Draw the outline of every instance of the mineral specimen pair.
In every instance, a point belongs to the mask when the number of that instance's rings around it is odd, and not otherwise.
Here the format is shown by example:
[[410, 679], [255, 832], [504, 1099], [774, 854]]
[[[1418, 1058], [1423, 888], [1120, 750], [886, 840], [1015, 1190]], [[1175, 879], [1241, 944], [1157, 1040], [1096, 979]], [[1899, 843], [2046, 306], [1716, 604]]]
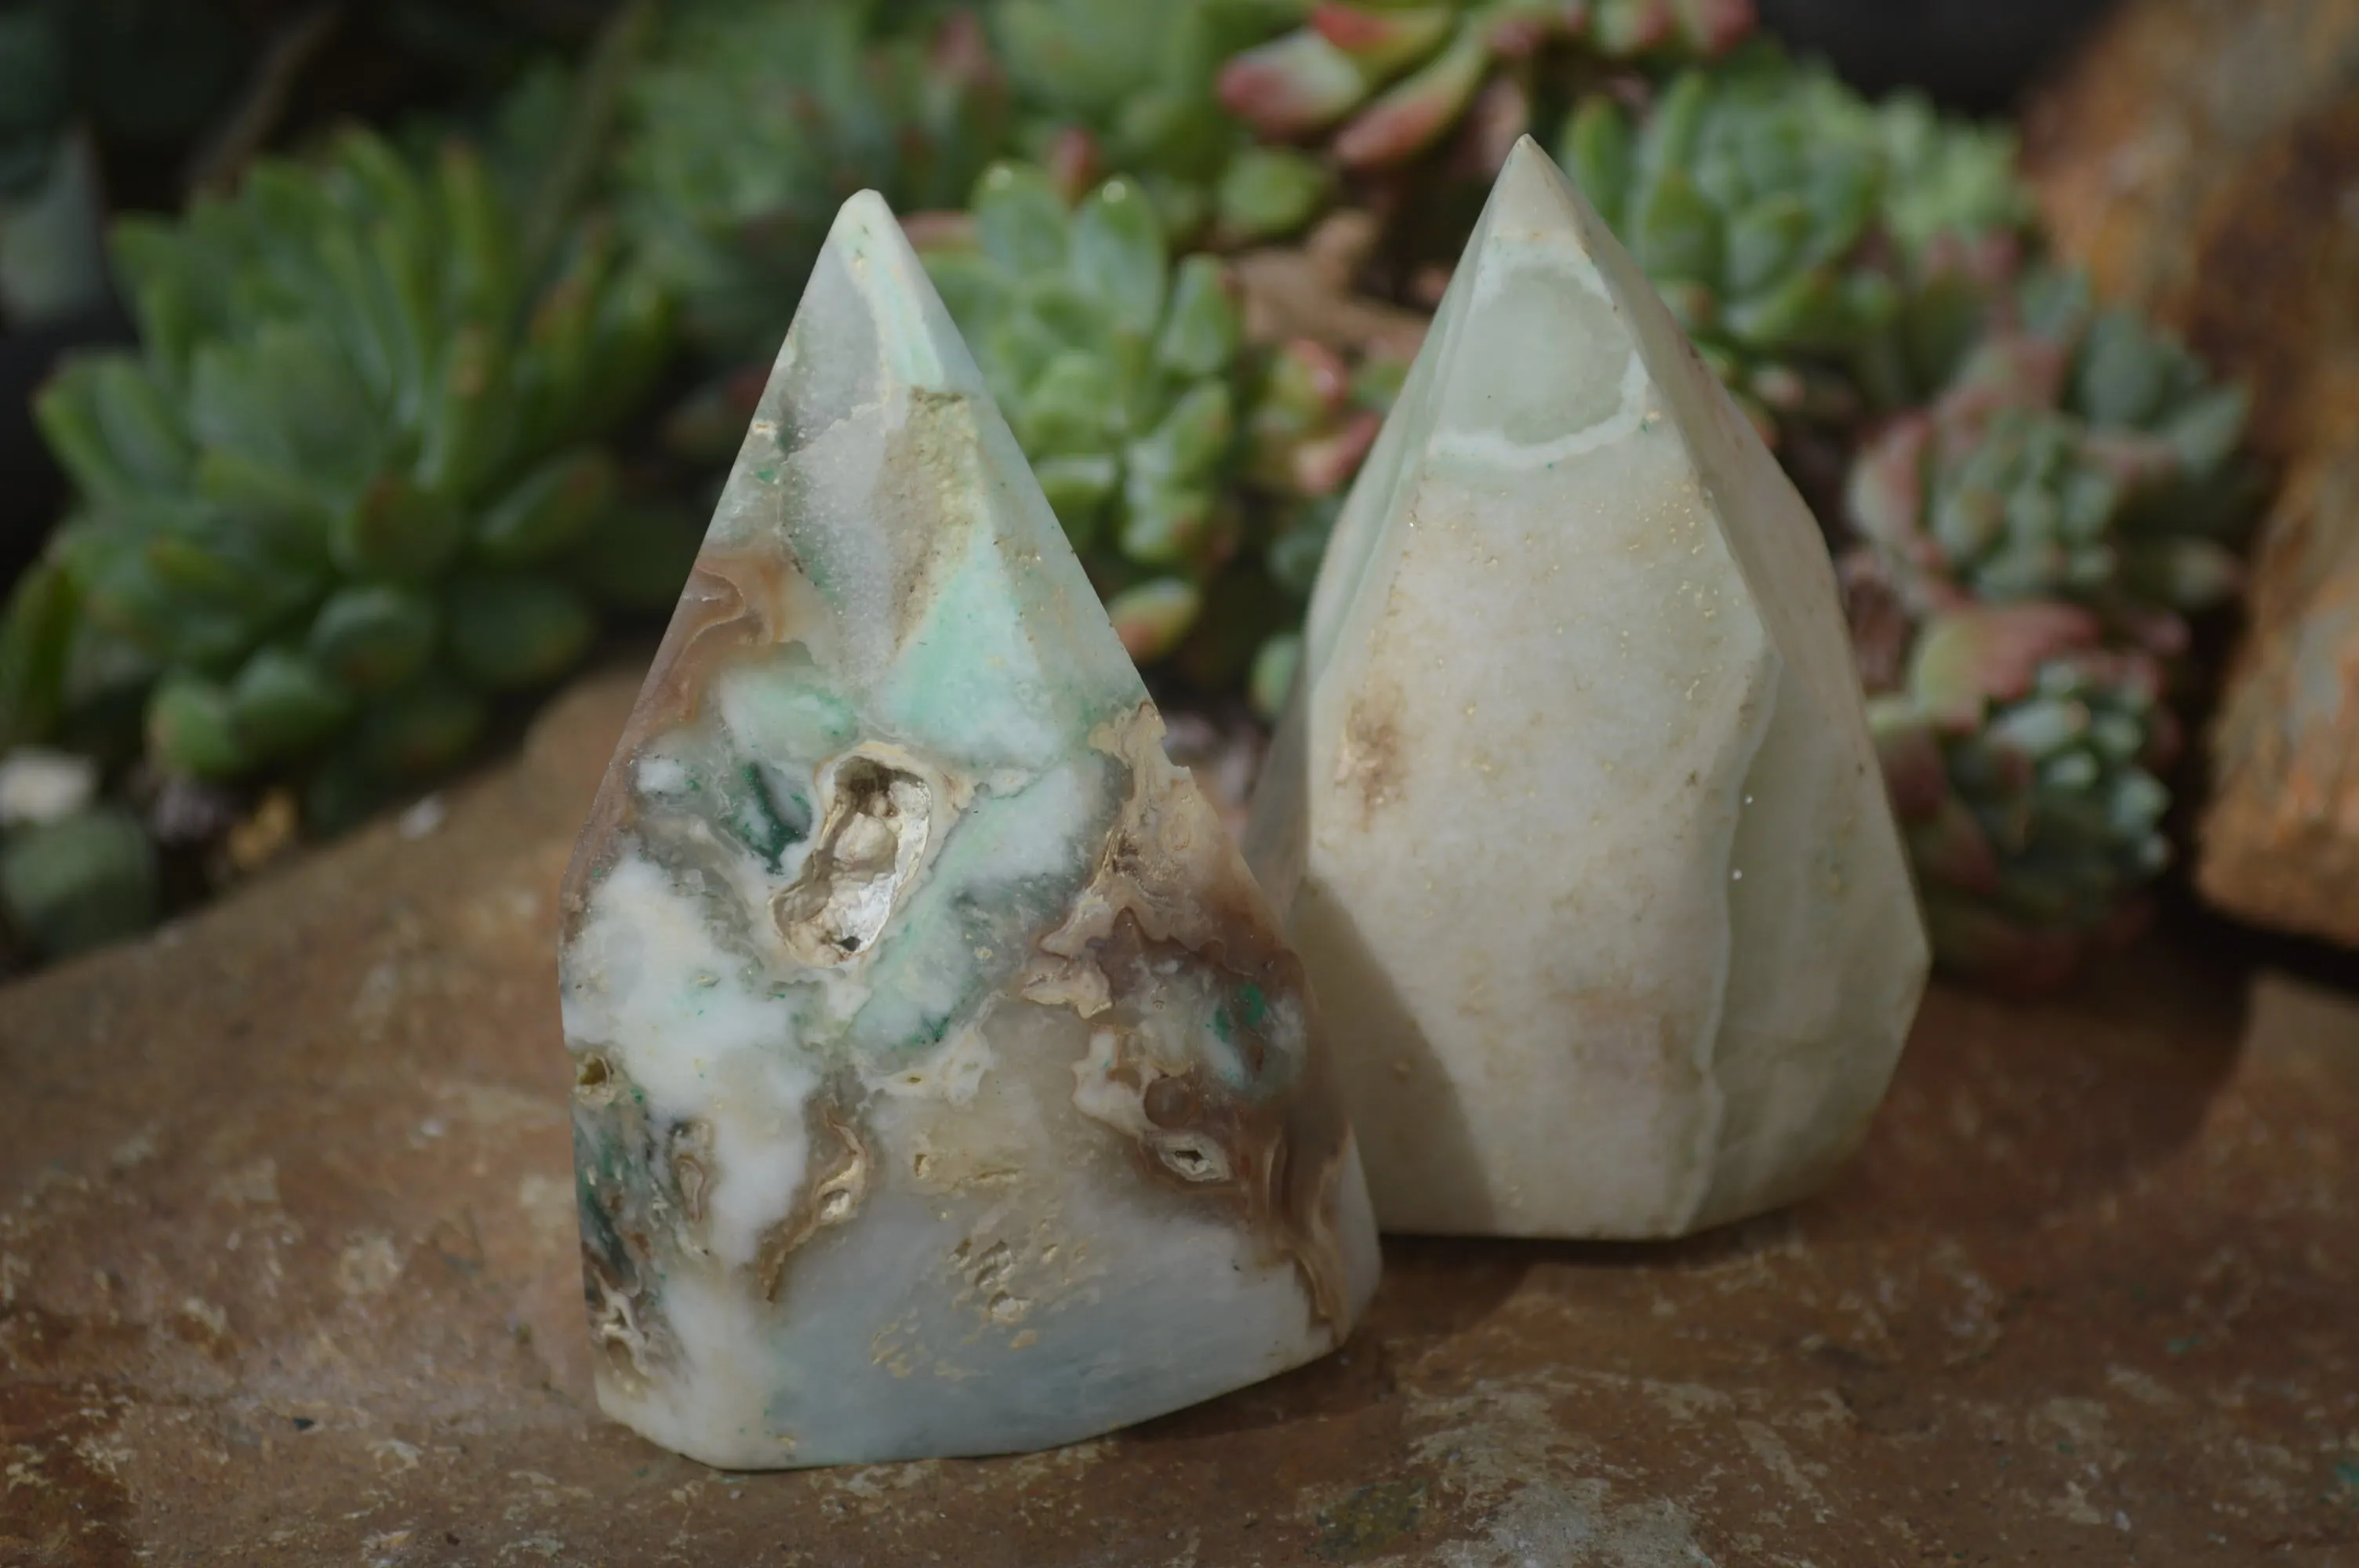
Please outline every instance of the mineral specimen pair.
[[1849, 1150], [1882, 1091], [1922, 984], [1926, 948], [1864, 721], [1827, 557], [1802, 503], [1596, 216], [1528, 141], [1508, 163], [1397, 408], [1346, 507], [1315, 593], [1298, 688], [1256, 805], [1248, 862], [1160, 743], [1162, 724], [948, 316], [881, 200], [855, 197], [829, 240], [568, 878], [561, 970], [589, 1301], [604, 1408], [660, 1444], [731, 1468], [1001, 1452], [1085, 1437], [1270, 1375], [1339, 1345], [1375, 1288], [1375, 1228], [1655, 1238], [1746, 1215], [1808, 1191]]

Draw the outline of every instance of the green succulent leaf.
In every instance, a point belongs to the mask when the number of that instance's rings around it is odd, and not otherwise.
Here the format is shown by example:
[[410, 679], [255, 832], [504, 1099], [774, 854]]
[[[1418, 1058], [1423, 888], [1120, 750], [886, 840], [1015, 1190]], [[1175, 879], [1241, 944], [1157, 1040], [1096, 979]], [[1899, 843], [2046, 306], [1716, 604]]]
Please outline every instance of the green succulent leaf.
[[0, 755], [18, 746], [46, 740], [55, 731], [64, 705], [66, 673], [80, 606], [80, 590], [61, 562], [53, 556], [33, 563], [17, 580], [0, 612]]
[[1273, 240], [1296, 232], [1312, 219], [1328, 200], [1333, 182], [1324, 165], [1295, 148], [1256, 147], [1244, 149], [1228, 160], [1217, 182], [1213, 200], [1220, 230], [1240, 243]]
[[620, 484], [615, 463], [603, 449], [589, 448], [557, 454], [524, 476], [508, 492], [485, 508], [476, 521], [472, 544], [477, 557], [494, 566], [521, 567], [547, 560], [576, 545], [614, 501]]
[[518, 574], [469, 573], [451, 582], [446, 600], [446, 638], [451, 663], [458, 674], [486, 691], [519, 690], [545, 685], [571, 667], [587, 649], [595, 630], [595, 614], [586, 600], [566, 584], [549, 579]]
[[[1125, 510], [1118, 539], [1125, 556], [1132, 561], [1157, 568], [1183, 566], [1196, 558], [1212, 533], [1217, 515], [1217, 503], [1211, 492], [1144, 476], [1135, 470], [1125, 491]], [[1162, 653], [1169, 650], [1158, 642], [1155, 644]]]
[[1785, 189], [1755, 200], [1730, 217], [1726, 231], [1726, 283], [1733, 292], [1742, 296], [1768, 286], [1790, 270], [1809, 246], [1818, 223], [1806, 198], [1799, 192]]
[[158, 902], [158, 871], [154, 849], [139, 819], [119, 807], [99, 806], [11, 834], [0, 849], [0, 903], [12, 925], [46, 957], [61, 958], [137, 935], [155, 922]]
[[1156, 346], [1157, 362], [1163, 369], [1185, 378], [1218, 375], [1234, 361], [1243, 336], [1241, 317], [1224, 269], [1214, 257], [1197, 255], [1182, 258], [1174, 273], [1170, 305]]
[[433, 600], [416, 590], [389, 584], [357, 584], [339, 589], [322, 604], [309, 628], [306, 654], [330, 679], [358, 693], [385, 692], [407, 684], [424, 667], [437, 642], [441, 619]]
[[354, 698], [300, 650], [282, 646], [264, 646], [250, 658], [227, 688], [228, 717], [234, 741], [245, 754], [259, 760], [275, 760], [299, 754], [331, 737], [352, 714]]
[[1114, 455], [1103, 453], [1049, 456], [1036, 460], [1033, 466], [1043, 491], [1068, 537], [1077, 551], [1086, 551], [1095, 544], [1099, 520], [1120, 483], [1121, 465]]
[[1274, 722], [1287, 705], [1299, 665], [1302, 645], [1299, 634], [1285, 633], [1268, 638], [1256, 654], [1247, 681], [1248, 698], [1255, 710], [1266, 722]]
[[443, 672], [430, 670], [416, 681], [370, 701], [364, 708], [337, 757], [332, 759], [325, 773], [332, 781], [343, 769], [355, 769], [362, 779], [385, 784], [429, 778], [450, 768], [473, 746], [489, 714], [486, 701], [465, 685]]
[[1651, 276], [1711, 284], [1720, 276], [1723, 250], [1720, 214], [1682, 169], [1672, 167], [1639, 191], [1633, 207], [1631, 241], [1634, 254]]
[[239, 740], [228, 692], [220, 684], [184, 672], [169, 677], [158, 687], [150, 700], [147, 719], [149, 753], [170, 771], [201, 780], [228, 780], [247, 772], [256, 760]]
[[658, 614], [672, 610], [704, 540], [702, 522], [666, 508], [624, 504], [607, 508], [591, 523], [568, 557], [565, 576], [594, 603], [612, 611], [635, 614]]
[[[521, 238], [481, 159], [462, 144], [448, 144], [435, 166], [437, 208], [444, 241], [440, 296], [460, 319], [493, 324], [502, 322], [513, 311], [519, 286], [517, 248]], [[387, 169], [385, 178], [407, 194], [416, 191], [405, 169]], [[410, 221], [387, 232], [419, 232], [423, 198], [413, 202]]]
[[1134, 183], [1119, 178], [1107, 181], [1080, 203], [1071, 224], [1071, 265], [1075, 281], [1087, 292], [1114, 330], [1144, 338], [1152, 334], [1162, 315], [1168, 270], [1164, 237], [1154, 208]]
[[1135, 662], [1151, 664], [1177, 650], [1202, 610], [1201, 591], [1191, 582], [1177, 577], [1160, 577], [1143, 582], [1114, 595], [1106, 605], [1108, 616]]
[[1033, 166], [1002, 161], [986, 171], [977, 188], [973, 210], [978, 242], [986, 257], [1016, 276], [1061, 269], [1065, 265], [1072, 230], [1064, 200], [1046, 171]]
[[1586, 98], [1569, 120], [1558, 146], [1557, 159], [1609, 223], [1621, 229], [1633, 176], [1634, 150], [1633, 135], [1628, 119], [1612, 100], [1601, 94]]
[[1026, 449], [1047, 457], [1105, 452], [1113, 442], [1108, 416], [1121, 406], [1121, 393], [1113, 365], [1105, 356], [1081, 350], [1064, 350], [1049, 361], [1026, 394], [1016, 413]]
[[397, 472], [380, 473], [332, 523], [329, 541], [332, 558], [340, 571], [358, 579], [416, 582], [430, 579], [453, 557], [463, 541], [466, 518], [462, 509], [445, 496]]
[[1132, 444], [1126, 458], [1131, 472], [1149, 476], [1159, 485], [1216, 482], [1229, 456], [1237, 430], [1232, 391], [1223, 382], [1211, 381], [1193, 386], [1172, 406], [1160, 424], [1144, 438]]
[[511, 347], [480, 324], [458, 325], [445, 341], [428, 385], [419, 421], [419, 452], [412, 471], [418, 485], [432, 492], [452, 497], [469, 493], [485, 482], [506, 458], [519, 410], [512, 395]]

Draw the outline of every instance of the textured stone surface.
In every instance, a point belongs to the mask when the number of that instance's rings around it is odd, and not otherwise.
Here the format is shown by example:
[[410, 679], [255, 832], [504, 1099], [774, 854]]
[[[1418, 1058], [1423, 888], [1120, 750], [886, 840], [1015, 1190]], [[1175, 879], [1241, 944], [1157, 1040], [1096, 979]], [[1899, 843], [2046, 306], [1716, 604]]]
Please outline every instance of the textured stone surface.
[[[2252, 922], [2359, 947], [2359, 456], [2346, 446], [2309, 457], [2289, 474], [2267, 528], [2246, 600], [2249, 622], [2211, 733], [2214, 793], [2199, 828], [2198, 885], [2210, 902]], [[2359, 396], [2349, 405], [2359, 418]]]
[[589, 684], [554, 708], [519, 762], [453, 794], [442, 827], [408, 840], [388, 823], [266, 878], [159, 939], [0, 989], [0, 1563], [64, 1568], [204, 1563], [245, 1567], [933, 1563], [987, 1568], [1595, 1565], [2180, 1563], [2349, 1568], [2359, 1541], [2359, 1011], [2348, 1000], [2223, 972], [2205, 950], [2137, 949], [2077, 996], [2023, 1010], [1936, 987], [1864, 1151], [1817, 1200], [1669, 1248], [1394, 1240], [1378, 1298], [1350, 1346], [1299, 1372], [1108, 1439], [1035, 1456], [735, 1476], [673, 1456], [599, 1416], [582, 1314], [553, 957], [560, 873], [638, 682], [631, 670]]
[[2349, 285], [2352, 236], [2337, 203], [2354, 178], [2354, 149], [2359, 147], [2359, 8], [2341, 0], [2127, 0], [2088, 40], [2061, 78], [2036, 98], [2025, 120], [2025, 157], [2055, 250], [2090, 269], [2101, 295], [2136, 306], [2180, 330], [2224, 372], [2245, 380], [2255, 396], [2254, 438], [2267, 456], [2288, 457], [2316, 435], [2345, 427], [2342, 410], [2318, 406], [2312, 376], [2346, 356], [2359, 303]]
[[1162, 723], [929, 281], [879, 198], [847, 202], [820, 257], [680, 602], [568, 871], [560, 968], [573, 1095], [584, 1263], [603, 1406], [642, 1433], [710, 1464], [756, 1467], [1012, 1452], [1090, 1437], [1294, 1367], [1339, 1345], [1375, 1285], [1375, 1238], [1354, 1151], [1302, 975], [1212, 806], [1161, 751]]
[[2089, 265], [2104, 292], [2150, 309], [2255, 394], [2254, 440], [2284, 471], [2280, 498], [2264, 527], [2247, 600], [2248, 630], [2230, 672], [2212, 740], [2216, 794], [2200, 827], [2199, 884], [2214, 903], [2258, 924], [2359, 945], [2359, 453], [2350, 437], [2359, 419], [2359, 7], [2342, 0], [2138, 0], [2123, 7], [2033, 114], [2028, 146], [2044, 211], [2063, 254]]
[[1330, 1017], [1381, 1224], [1418, 1232], [1630, 1238], [1672, 1236], [1765, 1209], [1816, 1187], [1857, 1142], [1891, 1071], [1925, 980], [1926, 943], [1867, 731], [1831, 566], [1806, 507], [1594, 212], [1528, 139], [1509, 158], [1394, 412], [1348, 500], [1311, 600], [1301, 681], [1256, 799], [1246, 853], [1287, 920]]

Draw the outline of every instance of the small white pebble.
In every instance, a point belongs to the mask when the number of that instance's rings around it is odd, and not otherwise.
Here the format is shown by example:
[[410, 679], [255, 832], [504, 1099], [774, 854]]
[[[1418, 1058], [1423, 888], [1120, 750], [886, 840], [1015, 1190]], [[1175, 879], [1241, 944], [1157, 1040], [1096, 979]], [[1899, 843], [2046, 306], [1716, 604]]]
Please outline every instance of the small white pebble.
[[397, 828], [399, 837], [407, 840], [419, 839], [436, 831], [445, 822], [447, 808], [442, 795], [439, 792], [423, 797], [403, 812], [397, 820]]
[[0, 826], [19, 827], [49, 823], [71, 815], [87, 806], [96, 794], [98, 776], [95, 763], [89, 759], [45, 748], [27, 746], [14, 749], [0, 758]]
[[2130, 1530], [2131, 1523], [2129, 1518], [2125, 1511], [2118, 1510], [2114, 1513], [2113, 1521], [2117, 1530], [2125, 1531]]

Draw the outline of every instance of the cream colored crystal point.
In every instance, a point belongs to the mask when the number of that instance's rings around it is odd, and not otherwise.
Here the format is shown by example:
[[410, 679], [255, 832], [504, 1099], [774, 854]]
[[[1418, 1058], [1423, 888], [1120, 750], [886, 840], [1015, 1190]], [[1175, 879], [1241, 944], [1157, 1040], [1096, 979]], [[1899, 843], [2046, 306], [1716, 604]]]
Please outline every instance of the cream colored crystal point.
[[839, 215], [774, 370], [688, 586], [567, 872], [560, 956], [586, 1285], [602, 1406], [658, 1443], [735, 1469], [1010, 1451], [1083, 1438], [1256, 1380], [1339, 1344], [1375, 1287], [1375, 1238], [1356, 1155], [1300, 969], [1212, 807], [1162, 754], [1160, 720], [925, 273], [881, 200], [864, 192]]
[[1527, 137], [1510, 156], [1396, 408], [1345, 505], [1312, 600], [1299, 682], [1254, 806], [1246, 851], [1308, 965], [1335, 1041], [1380, 1224], [1399, 1230], [1568, 1237], [1669, 1237], [1765, 1209], [1811, 1190], [1854, 1147], [1885, 1088], [1921, 994], [1928, 948], [1866, 728], [1831, 566], [1810, 514], [1594, 211]]

